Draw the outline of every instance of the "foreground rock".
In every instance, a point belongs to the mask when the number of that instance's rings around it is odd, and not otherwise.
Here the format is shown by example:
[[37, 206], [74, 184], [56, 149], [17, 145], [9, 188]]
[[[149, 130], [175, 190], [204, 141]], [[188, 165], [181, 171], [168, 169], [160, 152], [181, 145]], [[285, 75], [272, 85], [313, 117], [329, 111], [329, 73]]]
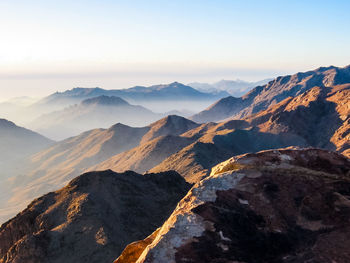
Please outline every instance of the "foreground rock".
[[109, 171], [93, 172], [84, 174], [73, 180], [65, 187], [58, 191], [50, 193], [33, 201], [25, 210], [9, 221], [3, 224], [0, 229], [0, 263], [6, 263], [14, 262], [18, 263], [63, 262], [111, 262], [120, 255], [125, 246], [129, 243], [146, 237], [158, 228], [170, 214], [180, 199], [186, 194], [190, 187], [179, 174], [172, 172], [142, 175], [131, 172], [120, 174]]
[[129, 245], [118, 259], [116, 263], [137, 262], [241, 262], [334, 262], [341, 263], [350, 262], [350, 160], [337, 153], [316, 149], [283, 149], [260, 152], [256, 154], [247, 154], [235, 157], [213, 168], [210, 176], [195, 185], [182, 200], [164, 225], [145, 240]]

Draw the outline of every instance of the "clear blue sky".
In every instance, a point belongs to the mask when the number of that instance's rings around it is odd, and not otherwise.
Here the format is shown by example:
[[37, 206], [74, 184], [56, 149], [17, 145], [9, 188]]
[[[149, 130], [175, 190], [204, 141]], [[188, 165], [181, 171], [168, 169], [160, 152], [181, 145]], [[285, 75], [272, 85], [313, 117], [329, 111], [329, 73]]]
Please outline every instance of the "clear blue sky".
[[115, 1], [109, 0], [63, 0], [57, 1], [29, 0], [0, 0], [0, 94], [3, 98], [22, 94], [39, 95], [57, 90], [63, 90], [78, 86], [99, 86], [105, 88], [123, 88], [138, 84], [145, 85], [178, 80], [182, 82], [203, 81], [211, 82], [216, 80], [241, 78], [249, 80], [256, 80], [268, 77], [330, 65], [342, 66], [350, 64], [350, 1], [343, 0], [323, 1], [303, 1], [195, 0], [160, 1], [152, 0]]

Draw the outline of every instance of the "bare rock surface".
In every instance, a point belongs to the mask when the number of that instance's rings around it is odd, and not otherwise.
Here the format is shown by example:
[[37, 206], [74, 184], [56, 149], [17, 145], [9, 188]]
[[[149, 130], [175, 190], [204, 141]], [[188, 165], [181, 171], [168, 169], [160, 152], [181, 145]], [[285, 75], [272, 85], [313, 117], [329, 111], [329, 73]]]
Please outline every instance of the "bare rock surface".
[[25, 263], [98, 262], [111, 262], [118, 257], [127, 244], [146, 237], [158, 228], [171, 213], [180, 199], [186, 194], [190, 187], [178, 173], [170, 172], [141, 175], [130, 171], [120, 174], [108, 170], [101, 172], [93, 172], [84, 174], [71, 181], [68, 185], [60, 190], [45, 195], [33, 201], [27, 208], [12, 219], [2, 225], [0, 229], [0, 263]]
[[146, 246], [138, 242], [134, 243], [144, 250], [137, 259], [127, 256], [131, 251], [128, 246], [116, 262], [120, 263], [143, 262], [218, 262], [237, 263], [310, 262], [332, 262], [345, 263], [350, 261], [349, 241], [350, 231], [350, 160], [338, 153], [312, 148], [306, 149], [286, 148], [236, 156], [222, 163], [213, 168], [210, 176], [196, 184], [182, 200], [163, 226], [145, 240]]

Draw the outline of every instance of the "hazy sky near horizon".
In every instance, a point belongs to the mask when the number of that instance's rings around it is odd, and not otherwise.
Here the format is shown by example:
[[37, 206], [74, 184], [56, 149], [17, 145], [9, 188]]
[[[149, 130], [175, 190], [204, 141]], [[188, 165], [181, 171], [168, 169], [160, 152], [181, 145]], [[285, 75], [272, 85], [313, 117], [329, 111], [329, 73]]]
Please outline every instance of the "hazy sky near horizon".
[[175, 1], [145, 0], [124, 1], [114, 0], [62, 0], [58, 1], [30, 0], [0, 0], [0, 100], [22, 95], [41, 96], [57, 90], [64, 90], [79, 86], [110, 88], [125, 88], [135, 85], [147, 85], [177, 81], [186, 83], [195, 81], [212, 82], [222, 79], [237, 79], [256, 80], [330, 65], [343, 66], [350, 64], [350, 17], [348, 13], [350, 9], [350, 1], [344, 0], [323, 1], [308, 0], [283, 1], [237, 0], [179, 0]]

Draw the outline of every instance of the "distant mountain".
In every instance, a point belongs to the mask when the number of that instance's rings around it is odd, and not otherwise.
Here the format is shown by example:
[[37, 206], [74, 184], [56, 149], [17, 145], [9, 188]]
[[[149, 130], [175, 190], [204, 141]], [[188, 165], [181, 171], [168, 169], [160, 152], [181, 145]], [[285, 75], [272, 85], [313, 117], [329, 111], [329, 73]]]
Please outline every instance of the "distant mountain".
[[62, 92], [57, 92], [45, 98], [38, 102], [38, 105], [51, 103], [52, 104], [65, 104], [80, 103], [82, 100], [103, 95], [108, 96], [116, 96], [133, 103], [139, 103], [145, 101], [168, 101], [191, 100], [211, 100], [218, 97], [227, 96], [227, 92], [220, 95], [201, 92], [189, 86], [176, 82], [168, 84], [162, 85], [156, 85], [148, 87], [138, 86], [126, 89], [107, 90], [99, 88], [76, 88]]
[[12, 219], [2, 225], [0, 229], [0, 262], [5, 263], [15, 262], [58, 263], [65, 262], [69, 263], [84, 262], [111, 262], [118, 257], [127, 244], [146, 237], [158, 228], [171, 213], [180, 199], [184, 197], [190, 187], [179, 174], [172, 172], [142, 175], [130, 171], [120, 174], [109, 171], [85, 173], [75, 179], [59, 191], [49, 193], [33, 201], [27, 208]]
[[237, 79], [238, 80], [222, 80], [215, 83], [210, 84], [208, 83], [198, 83], [198, 82], [187, 84], [190, 86], [200, 91], [205, 92], [217, 93], [226, 92], [235, 97], [240, 97], [246, 93], [251, 89], [257, 86], [264, 85], [273, 79], [265, 79], [260, 81], [254, 82], [249, 82]]
[[58, 140], [67, 138], [78, 134], [84, 131], [99, 127], [108, 127], [117, 122], [123, 123], [127, 125], [140, 126], [147, 125], [163, 116], [155, 113], [141, 106], [133, 105], [118, 97], [101, 95], [101, 96], [90, 98], [83, 101], [79, 104], [68, 107], [62, 110], [43, 115], [32, 122], [28, 126], [37, 131], [50, 137]]
[[[15, 162], [21, 163], [23, 158], [24, 158], [47, 147], [53, 143], [51, 140], [39, 134], [27, 129], [18, 126], [12, 122], [5, 119], [0, 119], [0, 167], [2, 168], [0, 172], [0, 180], [5, 179], [3, 178], [9, 176], [8, 172], [7, 167], [10, 168], [10, 164], [17, 163]], [[18, 168], [18, 164], [14, 166]]]
[[266, 109], [270, 106], [275, 104], [290, 96], [296, 96], [316, 86], [324, 87], [342, 84], [350, 83], [350, 64], [349, 66], [342, 68], [332, 66], [328, 67], [322, 67], [315, 70], [276, 78], [265, 85], [256, 87], [245, 95], [239, 98], [228, 97], [220, 100], [201, 112], [192, 116], [191, 119], [197, 122], [203, 122], [218, 121], [233, 117], [237, 119], [256, 113], [262, 110]]
[[114, 263], [185, 262], [199, 263], [204, 262], [286, 262], [317, 262], [321, 263], [336, 262], [346, 263], [349, 259], [349, 248], [350, 222], [348, 218], [350, 204], [349, 195], [350, 177], [350, 160], [337, 153], [312, 148], [310, 149], [282, 149], [235, 156], [213, 168], [210, 176], [195, 185], [179, 203], [171, 215], [162, 226], [145, 239], [129, 244]]
[[[0, 186], [0, 193], [3, 186], [9, 192], [5, 195], [0, 195], [0, 206], [7, 209], [0, 210], [0, 222], [8, 218], [26, 206], [30, 200], [47, 192], [55, 190], [68, 183], [68, 181], [94, 166], [103, 162], [119, 154], [126, 156], [125, 163], [120, 165], [124, 169], [115, 169], [119, 171], [132, 169], [130, 167], [139, 167], [138, 171], [145, 171], [162, 161], [173, 153], [175, 149], [180, 149], [185, 146], [188, 140], [187, 138], [181, 138], [172, 142], [173, 138], [199, 125], [182, 117], [172, 115], [164, 118], [145, 127], [137, 128], [130, 127], [119, 123], [114, 125], [108, 129], [96, 129], [85, 132], [77, 136], [58, 142], [50, 147], [32, 156], [27, 162], [23, 164], [25, 172], [20, 175], [14, 177], [8, 182]], [[135, 152], [135, 157], [127, 154], [131, 152]], [[137, 151], [142, 148], [142, 152]]]

